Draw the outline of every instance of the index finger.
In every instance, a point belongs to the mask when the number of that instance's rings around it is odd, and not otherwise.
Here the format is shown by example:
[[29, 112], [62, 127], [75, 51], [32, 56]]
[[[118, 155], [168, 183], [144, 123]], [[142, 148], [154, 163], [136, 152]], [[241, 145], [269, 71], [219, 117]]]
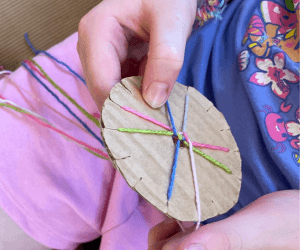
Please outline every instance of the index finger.
[[167, 239], [171, 237], [181, 231], [179, 226], [175, 219], [172, 219], [168, 218], [151, 229], [148, 236], [148, 245], [150, 246], [156, 243]]
[[99, 109], [101, 110], [103, 104], [113, 86], [121, 80], [121, 69], [120, 62], [126, 58], [127, 48], [127, 41], [123, 29], [113, 16], [107, 16], [99, 15], [95, 9], [81, 20], [78, 31], [79, 35], [77, 47], [79, 55], [85, 75], [88, 88]]

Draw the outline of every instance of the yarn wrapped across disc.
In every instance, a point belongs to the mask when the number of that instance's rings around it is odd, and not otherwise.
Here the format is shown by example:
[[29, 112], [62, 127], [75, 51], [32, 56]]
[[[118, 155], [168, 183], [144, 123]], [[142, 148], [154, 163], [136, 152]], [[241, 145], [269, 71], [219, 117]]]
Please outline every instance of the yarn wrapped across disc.
[[[165, 106], [154, 110], [146, 104], [141, 95], [141, 77], [130, 77], [123, 80], [113, 88], [103, 106], [101, 121], [101, 132], [106, 148], [115, 168], [123, 175], [129, 186], [160, 210], [169, 216], [182, 221], [198, 221], [195, 198], [195, 192], [188, 147], [180, 147], [173, 193], [171, 199], [167, 202], [167, 192], [170, 180], [175, 148], [173, 137], [155, 134], [128, 133], [118, 131], [117, 128], [132, 128], [158, 130], [164, 129], [123, 109], [120, 106], [126, 106], [131, 108], [169, 126], [170, 124], [167, 110]], [[227, 166], [233, 172], [230, 174], [217, 167], [199, 155], [194, 153], [201, 205], [202, 221], [226, 212], [235, 205], [238, 199], [241, 185], [241, 160], [239, 150], [223, 115], [201, 94], [196, 89], [176, 83], [169, 98], [169, 102], [177, 130], [181, 132], [184, 116], [185, 94], [189, 95], [189, 105], [186, 132], [191, 141], [230, 148], [229, 152], [215, 150], [204, 148], [199, 148], [201, 151]]]

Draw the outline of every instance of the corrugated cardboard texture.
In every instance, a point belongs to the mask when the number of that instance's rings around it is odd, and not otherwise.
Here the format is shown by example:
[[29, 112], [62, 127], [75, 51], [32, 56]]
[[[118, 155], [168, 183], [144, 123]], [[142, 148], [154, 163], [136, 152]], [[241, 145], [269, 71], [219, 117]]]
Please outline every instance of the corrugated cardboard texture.
[[[141, 77], [131, 77], [123, 80], [113, 88], [103, 106], [101, 123], [102, 127], [102, 136], [115, 167], [124, 177], [129, 185], [151, 203], [163, 212], [174, 218], [183, 221], [197, 221], [197, 215], [195, 199], [195, 194], [188, 148], [180, 148], [173, 193], [167, 207], [167, 193], [173, 161], [175, 147], [171, 136], [118, 132], [117, 128], [132, 128], [162, 130], [162, 128], [120, 108], [120, 106], [128, 106], [165, 124], [170, 126], [167, 111], [165, 106], [158, 109], [152, 109], [144, 101], [139, 90], [141, 83]], [[187, 92], [190, 99], [187, 124], [187, 134], [192, 141], [221, 146], [229, 148], [231, 152], [226, 152], [208, 149], [200, 150], [222, 163], [231, 169], [232, 175], [212, 164], [199, 155], [195, 154], [195, 158], [201, 203], [202, 220], [207, 219], [226, 212], [237, 202], [241, 185], [241, 160], [239, 151], [224, 116], [216, 109], [210, 101], [193, 88], [176, 83], [170, 96], [169, 101], [177, 129], [181, 131], [183, 119], [185, 96]]]
[[88, 11], [102, 1], [100, 0], [42, 0], [0, 0], [0, 65], [2, 65], [8, 70], [14, 70], [19, 67], [21, 61], [33, 55], [33, 53], [27, 45], [24, 38], [24, 33], [28, 32], [30, 38], [36, 48], [45, 50], [58, 43], [76, 31], [80, 20]]

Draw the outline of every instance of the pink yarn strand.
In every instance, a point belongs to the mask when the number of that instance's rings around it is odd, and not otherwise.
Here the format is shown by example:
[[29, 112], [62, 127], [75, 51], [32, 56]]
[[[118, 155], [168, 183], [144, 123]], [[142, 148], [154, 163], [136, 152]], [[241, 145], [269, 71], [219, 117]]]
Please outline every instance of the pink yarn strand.
[[[76, 126], [76, 127], [80, 129], [86, 133], [90, 135], [85, 129], [78, 124], [73, 121], [55, 109], [51, 106], [44, 102], [35, 94], [31, 92], [20, 86], [11, 79], [12, 78], [7, 77], [8, 83], [15, 87], [19, 92], [23, 94], [22, 91], [26, 93], [31, 97], [43, 105], [44, 105], [58, 115], [65, 119], [69, 122]], [[4, 99], [6, 99], [5, 98], [0, 95], [1, 98]]]
[[189, 139], [186, 132], [182, 132], [182, 133], [184, 136], [187, 142], [189, 141]]
[[138, 116], [153, 123], [166, 129], [170, 131], [172, 131], [172, 129], [168, 126], [150, 117], [136, 111], [130, 108], [125, 106], [121, 106], [121, 108]]
[[[172, 131], [172, 129], [168, 126], [158, 121], [135, 110], [129, 107], [125, 106], [121, 106], [122, 109], [138, 116], [139, 117], [144, 119], [153, 123], [170, 131]], [[192, 145], [196, 147], [209, 148], [209, 149], [225, 151], [225, 152], [229, 152], [231, 150], [229, 149], [224, 147], [216, 146], [208, 144], [193, 142], [192, 141]], [[186, 132], [183, 132], [183, 134], [187, 141], [188, 141], [188, 138]]]
[[[227, 152], [231, 150], [229, 149], [224, 147], [216, 146], [208, 144], [193, 142], [192, 141], [192, 145], [196, 147], [209, 148], [209, 149], [220, 150]], [[189, 139], [186, 133], [187, 132], [183, 132], [183, 134], [186, 140], [189, 141]]]
[[209, 148], [209, 149], [220, 150], [227, 152], [231, 151], [230, 150], [230, 149], [224, 147], [216, 146], [208, 144], [199, 143], [195, 142], [192, 142], [192, 145], [196, 147]]
[[42, 78], [46, 79], [46, 78], [39, 70], [31, 61], [26, 59], [26, 60], [23, 61], [28, 64], [32, 70], [39, 74]]
[[45, 122], [30, 114], [24, 114], [27, 116], [32, 119], [38, 123], [43, 126], [51, 129], [67, 138], [72, 141], [73, 141], [79, 145], [80, 145], [92, 151], [93, 152], [98, 154], [102, 156], [102, 157], [109, 158], [109, 156], [105, 153], [100, 150], [89, 145], [71, 136], [60, 130]]
[[43, 117], [31, 111], [21, 107], [8, 100], [5, 100], [4, 97], [2, 101], [0, 98], [0, 102], [3, 103], [5, 103], [24, 111], [25, 111], [24, 115], [25, 115], [38, 123], [43, 126], [53, 130], [66, 138], [74, 142], [80, 146], [89, 150], [105, 158], [109, 159], [109, 158], [108, 154], [81, 141], [67, 134], [61, 130], [55, 127]]

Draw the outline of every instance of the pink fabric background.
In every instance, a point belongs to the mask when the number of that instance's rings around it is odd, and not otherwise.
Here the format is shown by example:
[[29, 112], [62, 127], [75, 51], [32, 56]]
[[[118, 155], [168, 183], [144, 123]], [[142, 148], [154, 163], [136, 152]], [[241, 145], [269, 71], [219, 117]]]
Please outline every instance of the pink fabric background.
[[[100, 250], [109, 249], [147, 249], [147, 240], [149, 229], [164, 219], [164, 215], [143, 199], [129, 187], [121, 175], [111, 166], [110, 162], [97, 158], [72, 142], [65, 139], [55, 132], [38, 124], [25, 116], [7, 108], [0, 107], [0, 205], [15, 222], [30, 236], [41, 243], [49, 247], [59, 249], [74, 249], [80, 243], [90, 241], [103, 234]], [[42, 100], [78, 124], [79, 123], [21, 66], [14, 73], [0, 81], [0, 93], [3, 97], [37, 113], [43, 116], [64, 132], [95, 147], [102, 149], [98, 141], [91, 136], [63, 118], [52, 110], [26, 93], [11, 84], [13, 82], [38, 96]], [[85, 85], [60, 65], [43, 55], [39, 55], [34, 59], [39, 63], [55, 82], [65, 89], [78, 103], [91, 113], [99, 112]], [[78, 36], [76, 32], [64, 41], [50, 49], [49, 52], [83, 76], [83, 73], [76, 48]], [[62, 95], [43, 79], [46, 84], [99, 136], [100, 130], [82, 114]]]

